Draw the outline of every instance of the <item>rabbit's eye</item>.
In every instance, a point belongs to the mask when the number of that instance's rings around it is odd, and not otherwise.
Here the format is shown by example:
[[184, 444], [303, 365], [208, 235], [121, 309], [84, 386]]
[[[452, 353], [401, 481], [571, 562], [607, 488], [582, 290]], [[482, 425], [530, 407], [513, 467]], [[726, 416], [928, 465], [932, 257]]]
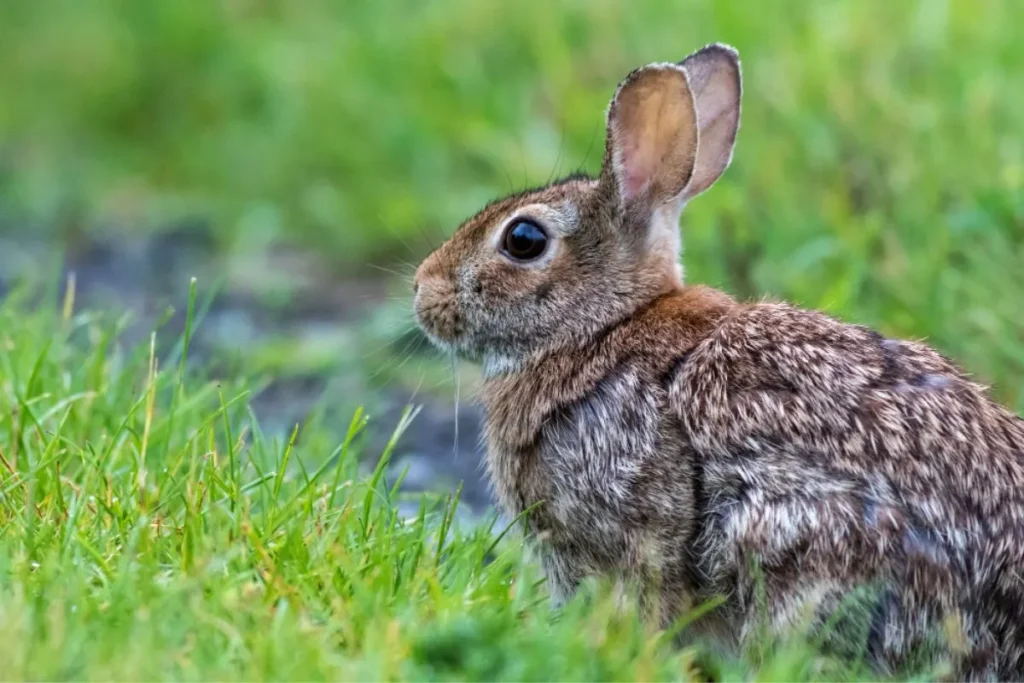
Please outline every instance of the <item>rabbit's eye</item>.
[[503, 242], [504, 249], [507, 255], [517, 260], [526, 261], [535, 259], [542, 255], [548, 243], [548, 236], [539, 226], [532, 222], [525, 220], [517, 220], [509, 225], [506, 230]]

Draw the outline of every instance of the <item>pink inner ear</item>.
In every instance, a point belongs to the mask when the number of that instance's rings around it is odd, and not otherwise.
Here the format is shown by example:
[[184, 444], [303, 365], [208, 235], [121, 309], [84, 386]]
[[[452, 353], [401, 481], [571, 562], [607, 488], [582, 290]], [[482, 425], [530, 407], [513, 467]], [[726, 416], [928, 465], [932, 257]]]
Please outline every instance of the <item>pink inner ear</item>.
[[637, 198], [646, 190], [652, 178], [653, 168], [650, 151], [645, 149], [642, 140], [633, 140], [624, 142], [620, 163], [621, 163], [620, 176], [622, 186], [621, 191], [624, 199], [628, 201]]
[[623, 198], [628, 201], [637, 198], [643, 191], [647, 183], [648, 175], [638, 170], [631, 164], [627, 161], [625, 164], [625, 171], [623, 175], [623, 185], [622, 190]]

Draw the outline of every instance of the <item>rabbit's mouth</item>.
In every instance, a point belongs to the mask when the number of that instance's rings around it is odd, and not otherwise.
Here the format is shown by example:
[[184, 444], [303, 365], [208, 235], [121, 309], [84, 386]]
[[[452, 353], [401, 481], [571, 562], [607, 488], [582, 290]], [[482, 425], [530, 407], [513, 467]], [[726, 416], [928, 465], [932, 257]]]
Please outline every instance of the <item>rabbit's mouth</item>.
[[417, 282], [414, 304], [414, 314], [418, 325], [434, 346], [444, 352], [464, 354], [465, 334], [464, 316], [460, 313], [457, 303], [454, 299], [454, 291], [450, 284], [440, 278], [429, 278]]
[[465, 321], [465, 317], [458, 309], [456, 305], [448, 303], [421, 305], [418, 298], [414, 306], [416, 320], [420, 329], [434, 347], [444, 354], [456, 356], [464, 360], [485, 365], [485, 375], [489, 366], [500, 365], [504, 367], [507, 363], [497, 361], [489, 363], [491, 356], [482, 348], [481, 341]]
[[459, 346], [461, 322], [457, 311], [452, 310], [453, 306], [436, 304], [427, 306], [416, 305], [415, 310], [416, 319], [419, 326], [433, 344], [444, 350], [449, 351], [455, 350]]

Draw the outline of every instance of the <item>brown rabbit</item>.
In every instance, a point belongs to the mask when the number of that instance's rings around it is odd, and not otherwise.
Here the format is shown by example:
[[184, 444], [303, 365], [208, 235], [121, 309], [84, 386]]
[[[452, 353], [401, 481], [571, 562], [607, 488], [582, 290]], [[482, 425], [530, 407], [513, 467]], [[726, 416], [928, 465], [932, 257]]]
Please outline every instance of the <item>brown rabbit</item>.
[[483, 364], [488, 471], [501, 506], [511, 516], [543, 500], [527, 521], [556, 601], [565, 600], [587, 575], [606, 574], [644, 586], [649, 610], [665, 625], [702, 600], [723, 595], [726, 602], [697, 626], [700, 632], [740, 646], [765, 622], [777, 634], [811, 616], [825, 624], [858, 591], [867, 596], [861, 619], [837, 623], [838, 644], [860, 638], [869, 660], [885, 672], [942, 655], [965, 678], [1024, 678], [1024, 421], [993, 401], [954, 364], [923, 344], [885, 338], [869, 329], [781, 303], [739, 303], [720, 291], [683, 284], [678, 223], [683, 204], [712, 185], [730, 164], [739, 121], [741, 81], [737, 52], [712, 44], [677, 64], [653, 64], [634, 71], [621, 83], [608, 109], [606, 154], [599, 178], [576, 176], [495, 202], [470, 219], [417, 269], [415, 309], [419, 324], [436, 345]]

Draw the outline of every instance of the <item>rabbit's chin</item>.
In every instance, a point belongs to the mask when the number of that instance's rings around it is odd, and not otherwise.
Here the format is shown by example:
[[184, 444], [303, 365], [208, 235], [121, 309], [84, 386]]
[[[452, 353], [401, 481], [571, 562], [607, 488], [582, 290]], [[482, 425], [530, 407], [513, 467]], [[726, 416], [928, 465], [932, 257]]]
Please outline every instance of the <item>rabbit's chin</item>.
[[486, 353], [482, 355], [481, 361], [482, 371], [485, 379], [490, 379], [501, 376], [518, 372], [522, 366], [522, 359], [507, 354], [497, 353]]
[[424, 325], [420, 325], [420, 329], [427, 338], [431, 344], [436, 349], [442, 354], [448, 356], [457, 356], [461, 357], [464, 355], [460, 350], [457, 340], [450, 340], [439, 337]]
[[476, 363], [485, 363], [486, 356], [467, 338], [462, 337], [446, 338], [439, 336], [426, 325], [420, 324], [419, 328], [429, 341], [442, 355], [450, 357], [454, 356], [460, 359]]
[[467, 340], [459, 339], [442, 339], [428, 329], [420, 327], [424, 334], [435, 348], [443, 355], [451, 356], [480, 365], [485, 379], [491, 379], [505, 375], [516, 373], [521, 370], [524, 362], [522, 358], [509, 353], [481, 350]]

